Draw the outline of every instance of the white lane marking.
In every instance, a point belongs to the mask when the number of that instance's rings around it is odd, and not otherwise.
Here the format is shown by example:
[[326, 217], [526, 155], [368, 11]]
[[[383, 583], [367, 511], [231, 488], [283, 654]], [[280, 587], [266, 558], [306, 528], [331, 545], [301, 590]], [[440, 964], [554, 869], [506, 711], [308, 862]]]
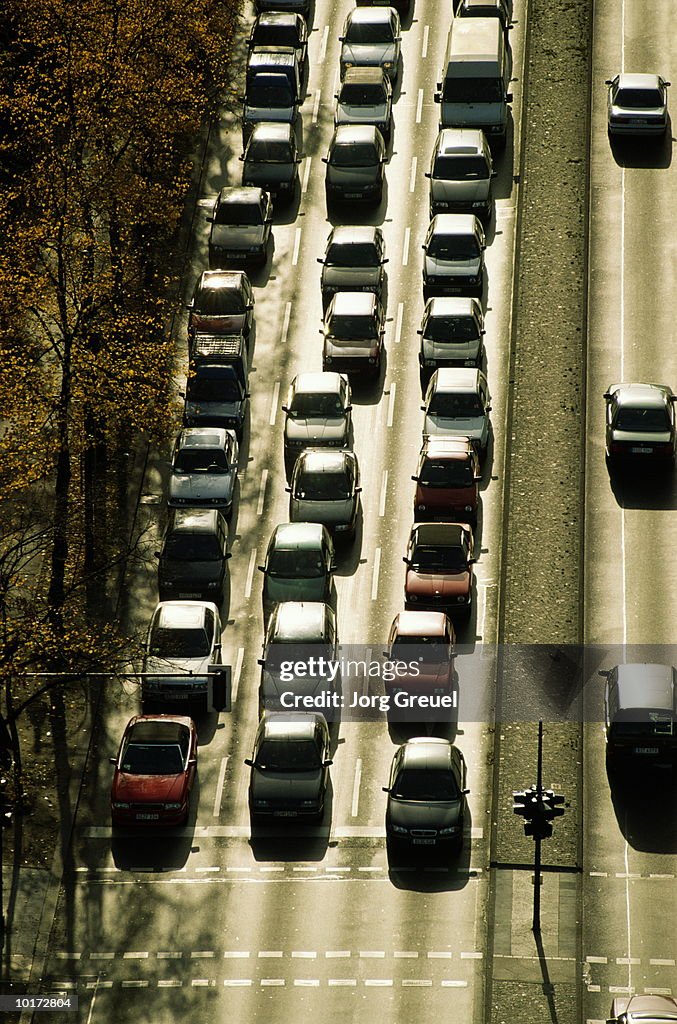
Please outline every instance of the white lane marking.
[[160, 979], [157, 983], [158, 987], [182, 987], [183, 981], [176, 979]]
[[416, 112], [416, 123], [420, 125], [422, 118], [422, 110], [424, 90], [419, 88], [418, 93]]
[[350, 986], [355, 987], [357, 983], [356, 979], [328, 979], [328, 986], [334, 987], [343, 986]]
[[[631, 923], [630, 896], [630, 891], [629, 878], [626, 878], [625, 883], [626, 913], [626, 937], [627, 941], [626, 948], [629, 959], [631, 955], [631, 938], [632, 934]], [[624, 857], [626, 874], [629, 874], [629, 845], [626, 839], [624, 843]], [[630, 962], [628, 966], [627, 976], [628, 986], [632, 985], [632, 972]]]
[[403, 987], [432, 987], [432, 979], [402, 979], [401, 983]]
[[364, 985], [368, 987], [393, 987], [393, 979], [365, 979]]
[[375, 550], [374, 559], [374, 563], [372, 579], [371, 597], [372, 601], [377, 599], [378, 591], [379, 574], [381, 555], [381, 548], [377, 547]]
[[586, 963], [591, 963], [608, 964], [608, 958], [604, 956], [586, 956], [585, 959]]
[[274, 426], [276, 418], [280, 391], [280, 381], [276, 381], [274, 385], [270, 410], [269, 421], [269, 426]]
[[385, 868], [378, 866], [359, 866], [358, 869], [359, 872], [382, 872]]
[[352, 796], [351, 811], [351, 816], [356, 817], [358, 813], [359, 805], [360, 788], [362, 773], [362, 758], [356, 758], [355, 771]]
[[318, 872], [318, 866], [308, 865], [304, 865], [302, 866], [295, 866], [291, 869], [295, 872], [300, 872], [304, 873], [311, 872]]
[[396, 958], [419, 958], [419, 953], [415, 951], [394, 951], [393, 955], [395, 959]]
[[379, 511], [379, 516], [382, 517], [385, 515], [386, 500], [387, 496], [388, 474], [388, 470], [383, 471], [381, 490], [380, 492]]
[[167, 951], [158, 951], [156, 955], [158, 959], [181, 959], [183, 956], [183, 952]]
[[280, 344], [283, 345], [286, 343], [289, 329], [292, 303], [288, 301], [285, 305], [285, 310], [283, 315], [283, 319], [280, 338]]
[[369, 950], [363, 951], [359, 951], [359, 956], [362, 958], [385, 958], [385, 951], [379, 950]]
[[323, 63], [326, 57], [328, 39], [329, 29], [329, 25], [325, 25], [322, 35], [319, 55], [318, 59], [318, 63]]
[[191, 959], [212, 958], [216, 955], [214, 951], [191, 951]]
[[299, 251], [300, 247], [301, 235], [301, 228], [296, 228], [295, 233], [293, 253], [292, 260], [292, 266], [296, 266], [298, 262]]
[[285, 986], [285, 979], [261, 979], [260, 984], [262, 986]]
[[148, 951], [138, 952], [128, 952], [123, 952], [123, 959], [146, 959], [150, 956]]
[[429, 25], [425, 25], [423, 32], [423, 38], [421, 54], [421, 59], [426, 59], [427, 55], [428, 48], [429, 34]]
[[245, 597], [248, 601], [251, 596], [254, 572], [256, 564], [257, 552], [255, 548], [251, 553], [250, 556], [246, 581], [245, 592]]
[[666, 988], [648, 987], [643, 989], [643, 993], [649, 995], [661, 995], [671, 997], [673, 993], [671, 988]]
[[402, 266], [407, 266], [408, 262], [410, 239], [411, 231], [410, 227], [406, 227], [404, 234], [402, 254]]
[[99, 985], [100, 981], [100, 974], [98, 974], [96, 981], [94, 985], [94, 989], [91, 1000], [87, 1017], [86, 1024], [91, 1024], [92, 1017], [95, 1004], [98, 992]]
[[217, 873], [222, 869], [218, 866], [199, 866], [195, 868], [196, 873]]
[[395, 327], [394, 340], [395, 344], [399, 344], [401, 339], [404, 303], [398, 303]]
[[452, 959], [452, 953], [444, 951], [429, 951], [426, 956], [430, 959]]
[[225, 979], [224, 982], [224, 986], [231, 987], [243, 987], [252, 985], [252, 979]]
[[227, 755], [222, 758], [219, 772], [213, 809], [213, 816], [218, 817], [220, 813], [220, 809], [226, 772], [229, 758], [230, 755]]
[[608, 872], [596, 871], [591, 871], [589, 873], [591, 877], [608, 877]]
[[238, 958], [242, 959], [245, 958], [249, 958], [250, 954], [249, 951], [225, 951], [223, 955], [225, 959], [226, 958]]
[[294, 986], [301, 987], [319, 987], [320, 982], [319, 979], [294, 979]]
[[640, 963], [640, 958], [628, 957], [624, 957], [620, 958], [616, 958], [616, 964], [621, 965], [631, 965]]
[[416, 155], [412, 157], [411, 165], [409, 185], [409, 189], [410, 193], [414, 192], [416, 184], [417, 158]]
[[260, 958], [280, 958], [284, 955], [282, 951], [259, 951], [258, 956]]
[[284, 866], [264, 866], [259, 869], [263, 872], [279, 872], [284, 871]]
[[339, 950], [341, 951], [325, 951], [325, 958], [349, 958], [352, 956], [350, 951]]
[[387, 426], [392, 428], [393, 422], [394, 408], [396, 392], [396, 384], [393, 382], [390, 387], [390, 391], [387, 416]]
[[463, 988], [468, 986], [468, 981], [450, 980], [442, 980], [441, 985], [443, 987], [450, 987]]
[[480, 951], [468, 951], [466, 952], [461, 952], [460, 955], [461, 959], [482, 959], [484, 954]]
[[261, 475], [256, 516], [261, 516], [263, 512], [264, 506], [268, 474], [268, 469], [263, 469]]
[[675, 959], [650, 958], [649, 963], [653, 966], [675, 966]]
[[232, 678], [231, 699], [231, 703], [234, 704], [236, 700], [242, 670], [244, 654], [244, 647], [239, 647], [235, 667]]
[[[306, 194], [308, 186], [309, 179], [311, 167], [312, 159], [311, 157], [306, 157], [301, 189], [302, 194]], [[319, 91], [318, 93], [318, 102], [319, 100]]]
[[291, 954], [292, 958], [313, 959], [317, 957], [317, 951], [292, 951]]

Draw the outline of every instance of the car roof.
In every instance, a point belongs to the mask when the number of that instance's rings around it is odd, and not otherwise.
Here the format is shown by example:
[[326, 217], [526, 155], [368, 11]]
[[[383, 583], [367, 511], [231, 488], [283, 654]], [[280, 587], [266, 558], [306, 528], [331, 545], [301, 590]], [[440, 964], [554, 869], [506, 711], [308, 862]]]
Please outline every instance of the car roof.
[[219, 205], [242, 205], [257, 204], [261, 202], [265, 194], [263, 189], [255, 186], [226, 186], [219, 191], [218, 201]]
[[211, 449], [217, 448], [224, 449], [226, 446], [226, 441], [228, 432], [225, 428], [213, 427], [193, 427], [182, 430], [179, 436], [178, 443], [179, 450], [204, 448]]
[[330, 310], [336, 315], [368, 316], [375, 312], [378, 301], [376, 295], [372, 292], [341, 291], [336, 293], [332, 298]]
[[649, 90], [661, 88], [661, 79], [657, 74], [647, 73], [631, 73], [621, 72], [618, 76], [618, 85], [620, 88], [645, 89]]
[[335, 130], [333, 140], [334, 144], [346, 145], [356, 143], [377, 143], [380, 133], [376, 126], [365, 124], [344, 124], [338, 126]]
[[451, 153], [464, 154], [484, 154], [484, 134], [481, 129], [461, 128], [444, 128], [439, 132], [435, 147], [435, 154], [447, 154]]
[[417, 544], [433, 547], [453, 547], [460, 546], [465, 538], [469, 540], [469, 529], [462, 524], [454, 523], [419, 523], [412, 528], [412, 538], [415, 538]]
[[441, 737], [414, 737], [401, 746], [402, 767], [435, 770], [451, 768], [453, 743]]
[[214, 605], [205, 602], [188, 600], [182, 601], [161, 601], [156, 608], [156, 625], [167, 628], [194, 628], [203, 626], [207, 608], [215, 609]]
[[429, 315], [436, 316], [471, 316], [482, 313], [481, 305], [477, 299], [473, 297], [451, 296], [434, 296], [427, 301], [424, 312]]
[[268, 141], [290, 141], [294, 135], [294, 129], [292, 125], [287, 123], [273, 122], [267, 122], [263, 121], [254, 125], [253, 131], [251, 137]]
[[334, 473], [343, 469], [348, 463], [356, 464], [357, 460], [354, 453], [342, 450], [320, 449], [305, 449], [298, 457], [297, 461], [300, 468], [310, 473]]
[[322, 716], [318, 714], [308, 713], [292, 715], [288, 713], [265, 711], [261, 721], [261, 726], [263, 738], [280, 741], [297, 742], [314, 738], [315, 728]]
[[183, 716], [137, 716], [128, 723], [127, 730], [128, 738], [139, 743], [178, 743], [185, 738], [185, 732], [190, 730], [192, 723], [190, 718]]
[[356, 244], [373, 243], [383, 233], [379, 227], [368, 225], [341, 225], [333, 228], [328, 240], [328, 244], [336, 243], [345, 244]]
[[175, 508], [170, 510], [169, 525], [169, 530], [190, 533], [215, 533], [221, 514], [218, 509], [184, 508]]
[[315, 642], [326, 637], [330, 627], [331, 610], [329, 606], [322, 602], [308, 602], [286, 601], [277, 604], [271, 616], [267, 632], [267, 639], [276, 642]]
[[326, 371], [324, 372], [310, 372], [298, 374], [292, 383], [292, 386], [296, 394], [305, 393], [334, 393], [339, 394], [342, 386], [341, 377], [339, 373], [332, 371]]
[[477, 217], [473, 214], [446, 213], [444, 214], [436, 214], [431, 221], [429, 229], [432, 234], [447, 235], [463, 235], [474, 234], [479, 223]]
[[440, 367], [435, 372], [435, 392], [477, 392], [481, 380], [484, 376], [481, 370], [470, 367]]
[[662, 708], [674, 710], [675, 670], [672, 666], [656, 664], [636, 663], [617, 666], [618, 699], [620, 708], [655, 709]]
[[452, 437], [429, 435], [423, 442], [420, 455], [441, 460], [454, 460], [471, 455], [473, 451], [472, 442], [465, 436]]
[[325, 528], [322, 524], [314, 523], [289, 523], [279, 525], [275, 528], [271, 540], [271, 546], [282, 549], [316, 549], [320, 547], [324, 533]]
[[354, 84], [384, 84], [387, 80], [386, 73], [379, 67], [354, 66], [346, 70], [342, 85], [349, 83]]
[[432, 611], [415, 610], [413, 611], [402, 611], [395, 618], [397, 636], [412, 636], [417, 637], [444, 636], [448, 619], [445, 613]]
[[351, 22], [365, 23], [384, 22], [389, 21], [394, 8], [388, 7], [372, 7], [366, 6], [364, 7], [357, 7], [349, 12], [348, 19]]
[[629, 408], [663, 407], [673, 393], [671, 388], [665, 385], [650, 383], [624, 383], [616, 385], [612, 385], [611, 390], [619, 404]]
[[246, 272], [240, 271], [205, 270], [202, 274], [199, 280], [199, 288], [202, 290], [211, 289], [239, 289], [243, 286], [244, 282], [247, 277]]

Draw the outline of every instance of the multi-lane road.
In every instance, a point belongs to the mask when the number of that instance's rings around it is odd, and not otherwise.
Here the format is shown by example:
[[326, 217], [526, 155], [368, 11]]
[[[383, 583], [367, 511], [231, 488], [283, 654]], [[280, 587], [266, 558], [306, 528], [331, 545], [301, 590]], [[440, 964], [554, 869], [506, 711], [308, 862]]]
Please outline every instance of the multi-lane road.
[[[340, 723], [325, 828], [250, 843], [245, 757], [249, 756], [255, 729], [262, 626], [259, 565], [272, 529], [287, 518], [280, 407], [295, 373], [321, 367], [319, 266], [332, 223], [380, 223], [386, 239], [388, 262], [386, 360], [377, 385], [353, 388], [355, 447], [361, 465], [363, 511], [355, 545], [338, 555], [337, 605], [340, 642], [381, 647], [404, 597], [402, 556], [412, 520], [412, 481], [421, 433], [417, 330], [422, 312], [421, 246], [428, 222], [427, 165], [437, 130], [438, 109], [433, 101], [449, 25], [449, 0], [417, 0], [403, 24], [403, 67], [394, 92], [394, 131], [384, 199], [378, 210], [326, 215], [323, 162], [331, 134], [341, 27], [352, 2], [316, 0], [309, 46], [310, 73], [303, 107], [299, 203], [275, 217], [273, 255], [262, 272], [251, 276], [257, 292], [249, 427], [241, 447], [240, 492], [234, 517], [223, 658], [233, 666], [234, 711], [200, 723], [199, 787], [189, 827], [171, 840], [110, 838], [107, 755], [113, 754], [127, 718], [137, 710], [136, 693], [109, 702], [88, 793], [75, 827], [75, 874], [62, 889], [49, 948], [45, 979], [55, 988], [76, 987], [88, 1023], [151, 1020], [286, 1022], [310, 1013], [329, 1024], [386, 1014], [395, 1021], [453, 1013], [457, 1019], [484, 1021], [489, 917], [494, 653], [481, 660], [485, 685], [479, 709], [464, 696], [464, 657], [459, 658], [460, 708], [455, 740], [469, 764], [470, 812], [464, 854], [448, 871], [388, 870], [383, 825], [385, 783], [398, 736], [384, 720]], [[650, 13], [630, 0], [597, 0], [594, 13], [589, 277], [584, 640], [590, 644], [669, 644], [677, 589], [672, 562], [674, 491], [620, 495], [611, 489], [603, 458], [603, 391], [610, 382], [635, 377], [677, 384], [670, 301], [675, 271], [671, 218], [675, 176], [668, 157], [658, 166], [644, 153], [620, 166], [606, 138], [603, 80], [618, 70], [656, 70], [671, 79], [668, 2], [653, 0]], [[585, 727], [581, 914], [583, 964], [572, 964], [584, 984], [584, 1019], [604, 1020], [613, 990], [677, 989], [671, 924], [677, 899], [674, 808], [613, 804], [606, 775], [597, 686], [587, 699], [596, 722]], [[510, 361], [515, 253], [521, 106], [527, 0], [515, 0], [513, 123], [495, 182], [496, 214], [487, 235], [486, 343], [494, 438], [482, 480], [475, 611], [458, 636], [471, 653], [498, 644], [502, 538], [509, 511], [503, 507]], [[201, 182], [188, 293], [206, 262], [207, 225], [200, 219], [224, 184], [239, 182], [240, 126], [227, 115], [211, 136]], [[147, 570], [132, 577], [129, 628], [142, 630], [156, 601], [155, 562], [149, 556]], [[152, 459], [142, 490], [160, 496], [166, 488], [167, 460]], [[161, 511], [144, 505], [151, 527], [161, 525]]]

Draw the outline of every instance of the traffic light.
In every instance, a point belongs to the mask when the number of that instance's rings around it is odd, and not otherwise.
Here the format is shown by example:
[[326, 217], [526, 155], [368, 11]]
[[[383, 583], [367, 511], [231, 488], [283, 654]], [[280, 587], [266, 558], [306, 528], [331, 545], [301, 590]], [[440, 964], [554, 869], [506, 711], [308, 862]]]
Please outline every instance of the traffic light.
[[8, 792], [9, 781], [5, 776], [0, 776], [0, 828], [11, 826], [13, 813], [12, 802]]
[[544, 816], [549, 822], [556, 817], [562, 816], [565, 812], [564, 806], [558, 806], [565, 803], [565, 798], [563, 795], [555, 794], [553, 790], [545, 790], [542, 796], [544, 807]]
[[536, 839], [543, 839], [550, 838], [553, 833], [552, 819], [564, 814], [564, 808], [557, 805], [564, 803], [565, 798], [551, 790], [543, 790], [539, 793], [536, 786], [532, 786], [529, 790], [513, 792], [513, 812], [524, 817], [524, 831], [526, 836]]
[[208, 692], [207, 705], [210, 712], [231, 711], [231, 665], [211, 664], [208, 667], [207, 688]]

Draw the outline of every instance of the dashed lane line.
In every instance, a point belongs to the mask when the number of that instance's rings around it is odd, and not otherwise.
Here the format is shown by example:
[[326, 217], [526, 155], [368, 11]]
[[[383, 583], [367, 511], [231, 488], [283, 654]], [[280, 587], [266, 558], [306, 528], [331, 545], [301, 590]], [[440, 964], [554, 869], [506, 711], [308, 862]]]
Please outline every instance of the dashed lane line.
[[423, 32], [422, 48], [421, 53], [421, 59], [426, 59], [427, 57], [429, 37], [430, 26], [425, 24]]
[[420, 125], [422, 118], [422, 111], [424, 91], [422, 88], [418, 90], [418, 94], [416, 110], [416, 123]]

